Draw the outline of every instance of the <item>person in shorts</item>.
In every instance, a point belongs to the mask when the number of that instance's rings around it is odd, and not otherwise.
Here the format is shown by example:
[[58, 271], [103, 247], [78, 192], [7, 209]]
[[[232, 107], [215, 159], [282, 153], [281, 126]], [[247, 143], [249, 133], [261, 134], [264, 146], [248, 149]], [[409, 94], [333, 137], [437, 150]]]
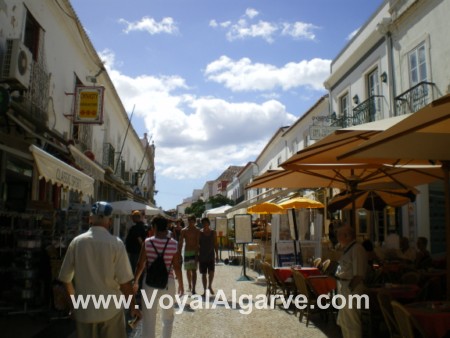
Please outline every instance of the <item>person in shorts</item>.
[[192, 215], [188, 217], [188, 226], [181, 230], [180, 238], [178, 244], [178, 248], [179, 252], [182, 252], [183, 244], [185, 245], [184, 250], [184, 268], [186, 271], [188, 281], [189, 289], [194, 295], [196, 292], [197, 271], [197, 267], [199, 248], [199, 244], [200, 230], [196, 226], [196, 217]]
[[218, 247], [217, 240], [216, 231], [210, 228], [210, 222], [208, 218], [204, 218], [201, 220], [202, 224], [202, 229], [200, 230], [199, 247], [199, 270], [202, 277], [202, 282], [204, 290], [203, 296], [206, 296], [206, 291], [209, 290], [210, 294], [214, 295], [214, 292], [212, 288], [212, 283], [214, 278], [215, 264], [219, 259], [218, 254]]

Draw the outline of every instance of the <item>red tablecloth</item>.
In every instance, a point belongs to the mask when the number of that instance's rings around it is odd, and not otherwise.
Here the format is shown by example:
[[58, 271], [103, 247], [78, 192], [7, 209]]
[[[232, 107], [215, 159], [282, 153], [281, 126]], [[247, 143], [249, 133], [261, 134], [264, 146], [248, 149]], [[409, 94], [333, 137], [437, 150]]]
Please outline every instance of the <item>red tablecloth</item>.
[[[292, 277], [292, 272], [291, 267], [279, 267], [274, 269], [275, 273], [277, 277], [278, 278], [283, 281], [286, 281], [287, 279]], [[295, 270], [300, 272], [301, 273], [306, 277], [312, 276], [316, 276], [321, 274], [319, 269], [318, 268], [310, 267], [304, 267], [300, 268], [295, 268]]]
[[450, 302], [419, 302], [406, 305], [406, 308], [423, 328], [428, 338], [443, 338], [450, 330]]
[[295, 270], [300, 272], [301, 273], [306, 277], [315, 276], [321, 275], [321, 273], [319, 269], [314, 267], [303, 267], [301, 268], [296, 268]]
[[336, 286], [336, 281], [333, 277], [320, 275], [318, 276], [311, 276], [307, 277], [308, 280], [312, 288], [316, 294], [316, 295], [327, 294], [328, 294], [336, 289], [337, 285]]

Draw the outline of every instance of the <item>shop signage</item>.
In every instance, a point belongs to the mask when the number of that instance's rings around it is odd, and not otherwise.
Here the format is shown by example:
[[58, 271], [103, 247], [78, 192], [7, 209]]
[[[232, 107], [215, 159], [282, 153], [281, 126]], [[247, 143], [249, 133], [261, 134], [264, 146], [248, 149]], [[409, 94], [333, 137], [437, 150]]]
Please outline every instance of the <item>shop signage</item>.
[[104, 87], [98, 86], [76, 86], [75, 91], [74, 110], [73, 119], [73, 123], [78, 124], [103, 124], [103, 109]]
[[313, 140], [319, 140], [332, 133], [336, 130], [340, 129], [340, 127], [328, 126], [318, 126], [312, 125], [314, 126], [310, 126], [309, 131], [310, 139]]

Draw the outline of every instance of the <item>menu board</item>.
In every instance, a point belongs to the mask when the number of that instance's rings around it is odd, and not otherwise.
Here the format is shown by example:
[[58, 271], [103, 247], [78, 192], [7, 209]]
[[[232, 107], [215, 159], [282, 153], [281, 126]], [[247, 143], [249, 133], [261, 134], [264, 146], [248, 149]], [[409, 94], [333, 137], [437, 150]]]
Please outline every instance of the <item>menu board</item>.
[[227, 236], [227, 232], [228, 222], [227, 218], [223, 217], [216, 217], [216, 230], [217, 236], [221, 237], [225, 237]]
[[234, 217], [235, 231], [235, 242], [236, 244], [240, 244], [251, 243], [252, 241], [252, 234], [251, 217], [253, 217], [249, 214], [242, 214], [240, 215], [235, 215]]

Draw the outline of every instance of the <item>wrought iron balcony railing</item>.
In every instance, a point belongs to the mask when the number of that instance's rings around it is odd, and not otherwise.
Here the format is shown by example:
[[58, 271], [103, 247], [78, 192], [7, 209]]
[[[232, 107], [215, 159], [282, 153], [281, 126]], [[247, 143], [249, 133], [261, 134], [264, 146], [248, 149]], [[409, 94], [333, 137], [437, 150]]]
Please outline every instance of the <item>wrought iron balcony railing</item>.
[[397, 116], [409, 113], [413, 113], [416, 112], [434, 100], [434, 90], [435, 84], [430, 82], [423, 81], [419, 83], [403, 93], [395, 97], [395, 113]]
[[373, 95], [366, 100], [361, 103], [353, 109], [352, 124], [354, 125], [358, 125], [366, 123], [375, 121], [381, 118], [381, 101], [382, 95]]
[[28, 89], [23, 91], [23, 94], [17, 97], [11, 97], [11, 106], [17, 111], [38, 126], [43, 127], [47, 127], [48, 117], [49, 89], [50, 79], [50, 75], [41, 64], [33, 61], [31, 64], [31, 68], [30, 83]]

